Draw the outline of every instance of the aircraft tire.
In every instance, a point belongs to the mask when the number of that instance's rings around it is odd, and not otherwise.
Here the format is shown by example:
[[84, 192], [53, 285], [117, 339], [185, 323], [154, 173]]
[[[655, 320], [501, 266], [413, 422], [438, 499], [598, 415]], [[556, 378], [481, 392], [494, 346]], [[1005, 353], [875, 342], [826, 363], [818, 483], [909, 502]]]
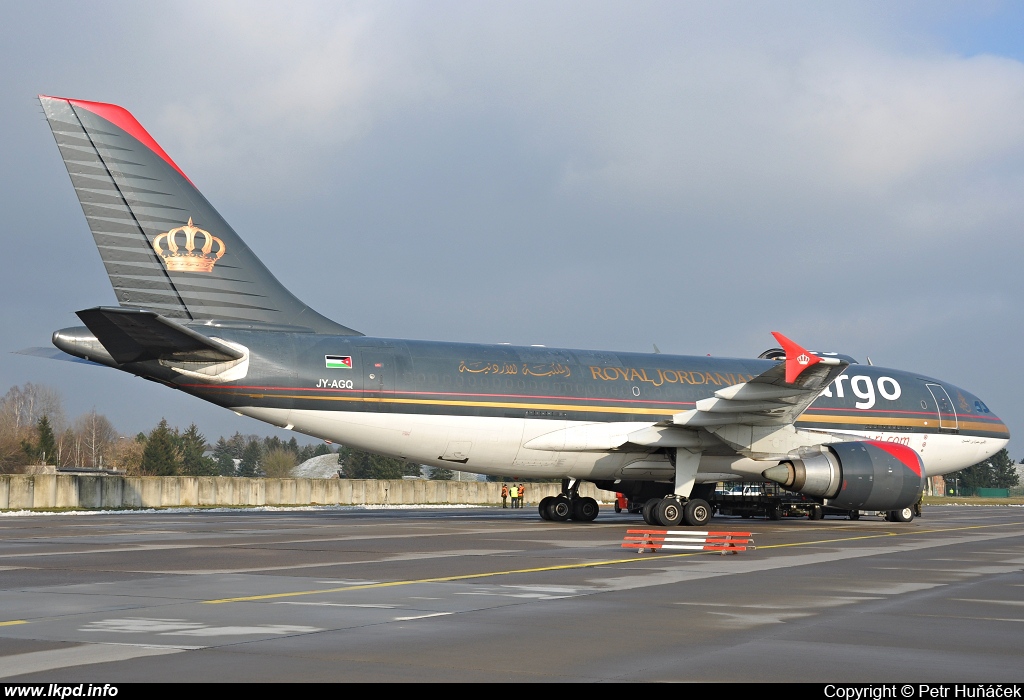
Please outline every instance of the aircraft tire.
[[662, 524], [656, 518], [655, 510], [659, 502], [659, 499], [649, 499], [644, 505], [642, 509], [642, 515], [645, 523], [652, 526], [659, 526]]
[[854, 521], [859, 520], [860, 516], [860, 510], [851, 510], [848, 514], [849, 519]]
[[570, 501], [566, 498], [562, 497], [554, 497], [553, 501], [549, 503], [548, 509], [549, 519], [553, 521], [560, 522], [568, 521], [572, 515], [572, 509]]
[[684, 515], [684, 506], [676, 499], [670, 496], [664, 498], [659, 501], [654, 511], [657, 518], [664, 527], [675, 527], [682, 523]]
[[552, 496], [548, 496], [543, 498], [542, 498], [538, 505], [539, 514], [542, 519], [550, 521], [551, 519], [548, 509], [551, 502], [556, 499]]
[[824, 515], [823, 508], [821, 505], [814, 505], [811, 510], [808, 516], [810, 520], [819, 520], [823, 519]]
[[913, 507], [906, 507], [896, 511], [892, 511], [890, 517], [890, 522], [901, 522], [905, 523], [910, 522], [914, 519]]
[[599, 513], [600, 508], [596, 500], [589, 497], [582, 497], [574, 500], [572, 504], [572, 519], [576, 521], [585, 522], [590, 522], [596, 519]]
[[683, 519], [688, 525], [695, 526], [703, 526], [710, 522], [712, 515], [711, 506], [705, 501], [701, 499], [691, 499], [686, 504], [683, 510]]

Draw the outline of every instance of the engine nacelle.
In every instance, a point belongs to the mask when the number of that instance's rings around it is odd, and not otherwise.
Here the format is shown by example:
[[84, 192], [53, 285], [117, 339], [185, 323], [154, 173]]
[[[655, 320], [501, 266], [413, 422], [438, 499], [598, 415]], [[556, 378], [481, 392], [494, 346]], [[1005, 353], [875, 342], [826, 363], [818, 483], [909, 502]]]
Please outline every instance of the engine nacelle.
[[923, 490], [926, 476], [920, 456], [912, 448], [896, 443], [872, 441], [827, 444], [821, 454], [790, 459], [766, 470], [761, 474], [766, 478], [781, 484], [784, 488], [807, 495], [829, 499], [829, 504], [841, 508], [886, 511], [899, 510], [917, 502]]

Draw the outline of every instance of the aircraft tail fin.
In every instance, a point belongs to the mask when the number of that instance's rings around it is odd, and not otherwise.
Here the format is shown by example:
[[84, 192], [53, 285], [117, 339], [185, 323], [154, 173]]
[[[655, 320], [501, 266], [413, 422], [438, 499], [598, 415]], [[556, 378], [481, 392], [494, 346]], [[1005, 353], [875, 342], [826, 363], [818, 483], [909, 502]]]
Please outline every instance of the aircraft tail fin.
[[277, 280], [191, 182], [185, 174], [129, 112], [116, 105], [40, 95], [43, 109], [64, 161], [120, 305], [148, 310], [180, 322], [205, 321], [238, 327], [301, 329], [318, 333], [361, 335], [324, 317], [300, 301]]

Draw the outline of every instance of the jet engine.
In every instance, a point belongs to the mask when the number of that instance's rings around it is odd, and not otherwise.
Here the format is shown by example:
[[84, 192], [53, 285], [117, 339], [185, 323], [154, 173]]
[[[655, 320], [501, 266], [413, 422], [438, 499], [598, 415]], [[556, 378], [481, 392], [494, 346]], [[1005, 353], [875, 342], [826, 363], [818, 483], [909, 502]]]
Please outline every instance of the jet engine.
[[783, 461], [761, 473], [765, 478], [778, 483], [787, 489], [811, 496], [828, 499], [828, 505], [855, 510], [893, 511], [908, 507], [917, 502], [923, 489], [926, 477], [920, 455], [910, 447], [895, 443], [870, 441], [827, 444], [820, 454], [796, 457]]

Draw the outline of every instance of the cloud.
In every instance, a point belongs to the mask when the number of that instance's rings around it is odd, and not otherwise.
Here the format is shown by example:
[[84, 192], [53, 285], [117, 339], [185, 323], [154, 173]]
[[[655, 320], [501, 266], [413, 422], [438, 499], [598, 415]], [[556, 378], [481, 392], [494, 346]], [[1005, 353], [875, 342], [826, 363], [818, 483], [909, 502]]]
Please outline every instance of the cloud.
[[[755, 354], [772, 342], [766, 331], [778, 329], [809, 345], [913, 363], [924, 351], [936, 357], [932, 375], [963, 367], [964, 338], [1005, 335], [1019, 345], [1024, 305], [1018, 286], [1024, 173], [1024, 64], [986, 50], [981, 33], [971, 33], [972, 51], [959, 51], [917, 5], [788, 3], [437, 2], [425, 3], [173, 3], [157, 5], [68, 5], [32, 12], [17, 5], [0, 11], [7, 63], [25, 67], [0, 78], [18, 101], [39, 90], [122, 103], [139, 118], [283, 282], [319, 310], [369, 334], [646, 350], [655, 342], [667, 352]], [[13, 130], [5, 214], [21, 232], [12, 242], [8, 296], [25, 300], [4, 318], [26, 336], [11, 348], [44, 343], [48, 328], [75, 323], [69, 297], [109, 304], [109, 288], [38, 110], [11, 99], [3, 122]], [[1003, 392], [1010, 407], [1010, 382], [987, 379], [978, 368], [970, 390]], [[28, 262], [39, 240], [55, 247], [52, 272]], [[942, 27], [975, 10], [960, 6], [944, 13]], [[46, 367], [37, 378], [13, 372], [7, 385], [46, 380]], [[56, 246], [53, 231], [68, 232]]]

